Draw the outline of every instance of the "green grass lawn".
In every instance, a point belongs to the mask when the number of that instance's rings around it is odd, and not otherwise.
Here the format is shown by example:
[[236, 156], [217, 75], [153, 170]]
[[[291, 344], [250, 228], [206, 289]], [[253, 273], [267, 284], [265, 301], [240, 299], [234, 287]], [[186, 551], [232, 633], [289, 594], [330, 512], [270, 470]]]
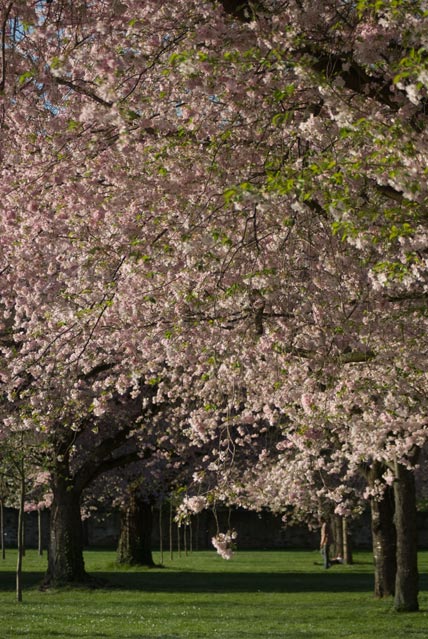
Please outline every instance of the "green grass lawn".
[[85, 553], [86, 568], [95, 575], [109, 580], [110, 586], [99, 590], [81, 589], [41, 592], [37, 588], [45, 569], [46, 557], [39, 558], [34, 551], [28, 551], [24, 561], [25, 575], [24, 600], [22, 604], [15, 603], [14, 582], [15, 553], [8, 550], [6, 561], [0, 561], [0, 639], [14, 639], [24, 637], [32, 639], [70, 639], [74, 638], [109, 639], [177, 639], [188, 638], [262, 639], [266, 637], [287, 638], [409, 639], [426, 637], [428, 633], [428, 552], [420, 553], [421, 586], [420, 613], [399, 614], [392, 611], [392, 600], [378, 601], [372, 597], [373, 578], [372, 561], [370, 553], [355, 553], [355, 564], [351, 566], [334, 566], [326, 572], [322, 567], [319, 553], [315, 551], [287, 551], [247, 552], [239, 551], [230, 562], [223, 561], [214, 551], [198, 552], [172, 560], [164, 554], [164, 568], [125, 570], [114, 565], [114, 552], [92, 551]]

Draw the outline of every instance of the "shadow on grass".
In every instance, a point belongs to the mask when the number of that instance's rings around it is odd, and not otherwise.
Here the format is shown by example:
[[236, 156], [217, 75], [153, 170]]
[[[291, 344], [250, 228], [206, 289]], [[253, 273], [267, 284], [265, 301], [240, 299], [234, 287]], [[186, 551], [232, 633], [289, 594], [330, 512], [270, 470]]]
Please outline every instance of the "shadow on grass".
[[[124, 572], [118, 571], [93, 573], [104, 584], [103, 589], [117, 589], [133, 591], [184, 593], [196, 592], [201, 593], [244, 593], [263, 592], [268, 593], [331, 592], [343, 593], [368, 592], [373, 591], [373, 574], [354, 574], [347, 572], [331, 572], [320, 569], [318, 571], [302, 573], [298, 572], [271, 573], [265, 572], [233, 572], [228, 573], [184, 571], [180, 572], [160, 571]], [[23, 585], [24, 589], [39, 587], [43, 580], [44, 572], [28, 572], [24, 574]], [[15, 576], [13, 572], [0, 572], [0, 591], [11, 591], [15, 589]], [[428, 589], [428, 575], [424, 574], [420, 576], [420, 589]]]
[[[370, 591], [373, 586], [373, 578], [370, 574], [304, 573], [291, 572], [283, 573], [245, 572], [239, 573], [193, 572], [154, 572], [150, 571], [138, 572], [97, 572], [96, 577], [101, 579], [105, 589], [114, 588], [133, 591], [168, 592], [228, 593], [239, 592], [249, 593], [254, 592], [345, 592], [361, 592]], [[38, 572], [25, 572], [23, 582], [24, 589], [40, 587], [45, 573]], [[15, 576], [13, 572], [1, 572], [0, 577], [0, 591], [11, 591], [15, 589]]]
[[[43, 572], [23, 572], [22, 583], [24, 589], [32, 588], [40, 586], [43, 580], [45, 573]], [[15, 577], [15, 573], [11, 571], [0, 571], [0, 591], [6, 591], [15, 590], [16, 586]]]
[[148, 572], [136, 573], [100, 573], [99, 576], [108, 579], [112, 587], [120, 588], [128, 590], [137, 590], [155, 592], [168, 592], [229, 593], [240, 592], [244, 593], [263, 592], [269, 593], [294, 592], [363, 592], [370, 591], [373, 587], [373, 577], [369, 575], [353, 575], [306, 573], [305, 574], [289, 572], [283, 574], [256, 572], [230, 573], [204, 572], [199, 573], [183, 571], [179, 573], [152, 573]]

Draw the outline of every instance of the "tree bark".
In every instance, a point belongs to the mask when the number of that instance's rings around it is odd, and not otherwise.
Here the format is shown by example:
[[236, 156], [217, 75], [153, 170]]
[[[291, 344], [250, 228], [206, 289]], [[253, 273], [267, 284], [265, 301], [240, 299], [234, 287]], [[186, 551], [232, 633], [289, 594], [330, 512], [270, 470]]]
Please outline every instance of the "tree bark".
[[84, 568], [82, 530], [80, 510], [80, 492], [75, 489], [69, 475], [66, 462], [61, 468], [57, 468], [52, 484], [53, 498], [50, 520], [50, 534], [48, 554], [48, 567], [45, 579], [45, 586], [58, 586], [75, 583], [86, 583], [90, 579]]
[[42, 512], [39, 507], [37, 511], [38, 533], [38, 554], [39, 556], [43, 556], [43, 541], [42, 536], [43, 532], [42, 523]]
[[162, 566], [163, 564], [164, 557], [163, 550], [163, 502], [160, 502], [159, 507], [159, 542], [160, 562]]
[[383, 499], [380, 501], [374, 498], [370, 499], [371, 513], [371, 523], [373, 550], [373, 556], [375, 571], [375, 582], [374, 593], [376, 597], [380, 598], [394, 595], [397, 563], [396, 562], [396, 534], [394, 522], [394, 500], [393, 489], [387, 486]]
[[[395, 589], [396, 567], [396, 534], [394, 522], [394, 492], [392, 487], [386, 485], [382, 500], [370, 497], [372, 543], [374, 567], [374, 596], [380, 598], [394, 595]], [[370, 489], [374, 487], [377, 482], [381, 481], [386, 468], [382, 463], [375, 461], [364, 471]]]
[[414, 473], [403, 465], [396, 463], [396, 477], [394, 483], [395, 509], [395, 522], [397, 537], [397, 567], [394, 604], [395, 609], [400, 612], [412, 612], [418, 610], [418, 581], [416, 507], [416, 493]]
[[25, 484], [24, 465], [22, 461], [21, 466], [19, 506], [17, 537], [17, 555], [16, 578], [16, 598], [18, 602], [22, 602], [22, 571], [24, 544], [24, 516], [25, 494]]
[[139, 498], [131, 492], [127, 506], [122, 512], [121, 519], [121, 527], [117, 555], [117, 560], [119, 564], [141, 565], [150, 567], [154, 566], [152, 554], [152, 540], [153, 518], [152, 507], [150, 503]]
[[343, 553], [342, 557], [345, 564], [350, 565], [353, 563], [352, 549], [351, 540], [348, 527], [348, 522], [345, 516], [342, 519], [342, 527], [343, 549]]
[[332, 521], [333, 537], [333, 557], [343, 557], [343, 536], [342, 517], [339, 515], [333, 515]]
[[172, 499], [170, 500], [169, 511], [169, 541], [170, 559], [173, 560], [173, 512]]

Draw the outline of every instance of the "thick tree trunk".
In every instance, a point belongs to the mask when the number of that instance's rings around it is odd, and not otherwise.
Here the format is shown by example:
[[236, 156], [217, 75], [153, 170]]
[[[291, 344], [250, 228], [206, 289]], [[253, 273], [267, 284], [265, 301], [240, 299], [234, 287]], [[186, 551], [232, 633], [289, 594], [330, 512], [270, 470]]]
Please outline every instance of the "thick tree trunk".
[[333, 534], [333, 557], [339, 557], [343, 558], [343, 538], [342, 517], [339, 515], [334, 515], [331, 522], [332, 526]]
[[382, 501], [371, 498], [370, 502], [371, 510], [371, 521], [373, 552], [373, 556], [375, 571], [375, 596], [379, 598], [394, 595], [395, 588], [396, 568], [396, 534], [394, 522], [394, 502], [393, 489], [387, 486]]
[[350, 565], [353, 563], [352, 549], [351, 538], [349, 533], [348, 524], [346, 517], [342, 517], [342, 527], [343, 549], [343, 560], [345, 564]]
[[[396, 565], [396, 534], [394, 522], [394, 492], [392, 487], [386, 485], [382, 501], [371, 496], [370, 500], [371, 516], [371, 525], [375, 581], [374, 590], [375, 596], [379, 598], [393, 595], [395, 591]], [[370, 488], [374, 487], [377, 482], [382, 480], [382, 476], [386, 469], [384, 464], [374, 461], [370, 467], [366, 469], [365, 475]]]
[[397, 535], [397, 572], [396, 576], [394, 606], [397, 611], [410, 612], [418, 610], [418, 582], [416, 508], [416, 494], [414, 473], [402, 465], [396, 464], [396, 478], [394, 482], [395, 510], [395, 523]]
[[152, 507], [150, 503], [139, 499], [133, 494], [131, 494], [126, 508], [122, 511], [121, 522], [121, 528], [118, 546], [117, 557], [118, 563], [135, 565], [154, 566], [152, 554], [152, 540], [153, 518]]
[[84, 583], [88, 581], [89, 577], [84, 567], [81, 518], [80, 513], [80, 494], [73, 486], [67, 474], [65, 464], [53, 479], [53, 500], [51, 508], [50, 525], [50, 536], [48, 554], [48, 568], [45, 578], [45, 586], [58, 586], [76, 583]]

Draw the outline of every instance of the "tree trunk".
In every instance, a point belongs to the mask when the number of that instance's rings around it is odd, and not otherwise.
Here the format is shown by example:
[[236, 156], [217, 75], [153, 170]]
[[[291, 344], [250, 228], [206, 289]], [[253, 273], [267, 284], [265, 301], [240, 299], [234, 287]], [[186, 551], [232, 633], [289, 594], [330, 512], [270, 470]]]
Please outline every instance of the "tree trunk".
[[170, 500], [169, 511], [169, 541], [170, 559], [173, 560], [173, 512], [172, 499]]
[[160, 502], [159, 509], [159, 546], [160, 558], [160, 562], [163, 566], [163, 523], [162, 519], [163, 511], [163, 502]]
[[332, 519], [333, 539], [333, 557], [343, 557], [343, 536], [342, 517], [339, 515], [333, 515]]
[[24, 516], [25, 494], [25, 483], [24, 466], [22, 462], [20, 470], [21, 471], [20, 484], [19, 508], [18, 517], [17, 542], [17, 555], [16, 578], [16, 598], [18, 602], [22, 602], [22, 569], [24, 549]]
[[48, 554], [48, 568], [45, 578], [45, 586], [58, 586], [76, 583], [84, 583], [88, 581], [89, 577], [84, 568], [82, 532], [80, 509], [80, 494], [73, 486], [68, 475], [66, 463], [62, 468], [58, 468], [52, 483], [53, 495], [50, 520], [50, 536]]
[[379, 598], [394, 595], [397, 563], [396, 562], [396, 534], [394, 522], [394, 497], [392, 487], [387, 487], [385, 491], [383, 499], [380, 501], [374, 498], [370, 499], [371, 513], [371, 521], [373, 552], [373, 556], [375, 571], [375, 596]]
[[395, 522], [397, 537], [397, 572], [396, 576], [394, 606], [397, 611], [409, 612], [418, 611], [418, 581], [416, 507], [416, 494], [414, 473], [401, 464], [396, 464], [396, 477], [394, 483], [395, 509]]
[[43, 533], [42, 524], [42, 512], [39, 507], [37, 511], [38, 531], [38, 554], [39, 556], [43, 556], [43, 541], [42, 537]]
[[120, 536], [118, 545], [117, 558], [118, 563], [134, 565], [142, 565], [150, 567], [154, 566], [154, 562], [152, 556], [152, 540], [153, 518], [152, 507], [150, 503], [142, 500], [132, 493], [129, 498], [127, 507], [122, 511]]
[[343, 553], [342, 557], [345, 564], [349, 565], [353, 564], [352, 550], [351, 539], [349, 534], [348, 523], [346, 517], [342, 517], [342, 525], [343, 547]]
[[[393, 595], [395, 590], [396, 564], [396, 534], [394, 522], [394, 492], [391, 486], [385, 486], [383, 500], [370, 497], [372, 539], [375, 583], [374, 588], [375, 597], [380, 598]], [[369, 487], [373, 488], [377, 482], [381, 480], [386, 467], [375, 460], [365, 473]]]
[[25, 525], [26, 519], [24, 515], [23, 514], [22, 525], [22, 534], [21, 532], [22, 538], [21, 544], [22, 552], [22, 556], [25, 557], [26, 551], [25, 531]]

